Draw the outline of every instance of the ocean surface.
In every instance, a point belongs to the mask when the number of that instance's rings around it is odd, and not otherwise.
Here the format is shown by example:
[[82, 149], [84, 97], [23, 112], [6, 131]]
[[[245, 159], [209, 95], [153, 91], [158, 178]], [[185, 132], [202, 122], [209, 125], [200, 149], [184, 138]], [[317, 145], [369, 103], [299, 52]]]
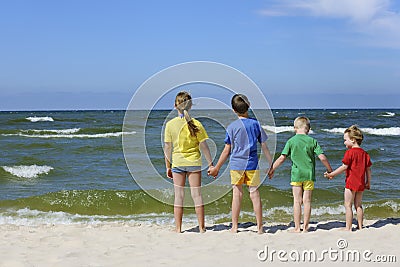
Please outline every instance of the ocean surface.
[[[162, 126], [172, 116], [170, 111], [152, 111], [147, 119], [147, 112], [135, 111], [130, 127], [123, 128], [125, 111], [37, 111], [33, 112], [0, 112], [0, 224], [27, 225], [54, 224], [93, 224], [109, 222], [145, 223], [156, 224], [173, 224], [173, 207], [154, 199], [148, 191], [143, 191], [133, 177], [149, 182], [150, 190], [168, 198], [173, 197], [172, 184], [165, 177], [162, 143]], [[400, 172], [400, 110], [393, 109], [383, 110], [366, 109], [356, 110], [334, 109], [330, 110], [322, 109], [300, 110], [278, 109], [272, 111], [276, 125], [262, 125], [270, 137], [270, 150], [276, 149], [275, 158], [279, 155], [287, 139], [293, 135], [293, 119], [302, 114], [311, 119], [312, 137], [316, 138], [327, 156], [333, 168], [340, 166], [345, 149], [343, 142], [343, 130], [353, 124], [357, 124], [364, 132], [363, 148], [370, 154], [372, 161], [372, 189], [364, 192], [365, 219], [376, 219], [399, 216], [400, 192], [399, 176]], [[264, 221], [272, 223], [289, 223], [292, 219], [292, 198], [290, 184], [290, 161], [286, 161], [276, 172], [273, 180], [265, 179], [260, 189], [263, 207]], [[330, 181], [323, 178], [324, 166], [317, 160], [317, 181], [313, 196], [312, 221], [329, 220], [344, 220], [343, 196], [344, 182], [343, 174]], [[230, 222], [231, 192], [226, 173], [215, 181], [203, 172], [203, 185], [216, 182], [215, 189], [227, 192], [205, 206], [207, 224]], [[231, 111], [213, 110], [192, 110], [191, 115], [202, 121], [212, 141], [211, 147], [213, 154], [219, 156], [223, 146], [224, 128], [207, 117], [217, 117], [228, 124], [234, 117]], [[129, 160], [137, 161], [134, 170], [129, 171], [124, 155], [122, 138], [137, 138], [144, 125], [146, 129], [145, 145], [154, 170], [150, 171], [148, 165], [139, 163], [146, 156], [142, 150], [130, 151]], [[242, 222], [255, 221], [249, 196], [244, 194], [241, 217]], [[186, 208], [183, 222], [193, 223], [197, 221], [193, 208]], [[158, 175], [152, 175], [155, 170]]]

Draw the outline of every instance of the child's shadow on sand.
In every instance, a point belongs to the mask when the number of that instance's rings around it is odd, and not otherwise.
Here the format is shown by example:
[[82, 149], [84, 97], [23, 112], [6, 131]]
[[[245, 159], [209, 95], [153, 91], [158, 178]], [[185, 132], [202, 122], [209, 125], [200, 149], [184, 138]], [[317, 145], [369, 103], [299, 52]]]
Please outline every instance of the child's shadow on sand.
[[[345, 226], [345, 222], [337, 221], [330, 221], [332, 222], [322, 223], [312, 223], [317, 225], [316, 226], [310, 227], [309, 231], [325, 230], [329, 230], [337, 228], [344, 228]], [[380, 228], [385, 226], [389, 224], [391, 224], [395, 225], [400, 224], [400, 218], [387, 218], [385, 219], [379, 220], [370, 225], [364, 226], [364, 228]], [[355, 218], [353, 221], [353, 226], [357, 225], [357, 221]]]
[[[337, 228], [341, 228], [345, 227], [345, 222], [337, 221], [329, 221], [331, 222], [322, 223], [314, 222], [310, 222], [311, 225], [315, 225], [317, 226], [312, 226], [308, 229], [311, 232], [319, 230], [329, 230]], [[394, 225], [400, 224], [400, 218], [387, 218], [385, 219], [379, 220], [370, 225], [365, 226], [364, 228], [380, 228], [392, 223]], [[271, 233], [273, 234], [279, 231], [286, 230], [294, 226], [294, 222], [290, 222], [290, 223], [286, 225], [282, 224], [270, 226], [264, 226], [263, 228], [266, 233]], [[257, 224], [250, 222], [240, 223], [239, 222], [238, 229], [239, 232], [257, 232], [254, 230], [248, 228], [255, 227]], [[231, 229], [231, 224], [217, 224], [206, 228], [207, 231], [225, 231]], [[199, 227], [194, 227], [183, 232], [199, 232]], [[357, 226], [357, 221], [353, 219], [353, 224]]]
[[[230, 230], [231, 228], [231, 224], [215, 224], [215, 225], [207, 227], [206, 228], [207, 231], [223, 231]], [[257, 225], [251, 222], [247, 222], [245, 223], [239, 223], [239, 226], [238, 224], [239, 231], [251, 231], [247, 229], [255, 225]], [[199, 226], [192, 228], [185, 231], [183, 232], [199, 232]]]
[[376, 222], [371, 225], [366, 226], [366, 228], [380, 228], [386, 225], [391, 224], [395, 225], [400, 224], [400, 218], [387, 218], [385, 219], [376, 221]]
[[[284, 225], [264, 226], [263, 228], [265, 232], [270, 233], [275, 233], [279, 230], [286, 230], [295, 225], [292, 221], [289, 225]], [[238, 232], [258, 232], [256, 231], [248, 228], [257, 226], [256, 225], [256, 224], [252, 222], [246, 222], [244, 223], [239, 223], [238, 226]], [[231, 224], [217, 224], [206, 228], [207, 231], [226, 231], [231, 229]], [[192, 228], [185, 231], [183, 232], [199, 232], [199, 226]]]

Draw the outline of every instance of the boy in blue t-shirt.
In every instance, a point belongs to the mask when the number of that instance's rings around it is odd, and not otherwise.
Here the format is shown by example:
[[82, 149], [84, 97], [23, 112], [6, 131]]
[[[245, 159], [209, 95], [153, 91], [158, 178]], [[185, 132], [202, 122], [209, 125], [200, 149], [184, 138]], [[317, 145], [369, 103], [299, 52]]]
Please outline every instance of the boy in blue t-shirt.
[[260, 173], [258, 165], [257, 142], [261, 143], [262, 150], [271, 167], [272, 163], [272, 158], [266, 144], [267, 136], [257, 120], [249, 117], [248, 112], [250, 104], [246, 96], [241, 94], [235, 94], [231, 101], [233, 110], [238, 116], [238, 120], [234, 121], [228, 126], [226, 131], [225, 146], [215, 167], [210, 167], [208, 174], [215, 177], [217, 176], [220, 169], [230, 155], [230, 168], [231, 182], [233, 186], [232, 213], [232, 226], [231, 231], [235, 233], [238, 231], [238, 221], [243, 193], [242, 185], [245, 184], [249, 187], [250, 196], [256, 216], [258, 233], [263, 233], [262, 220], [262, 207], [258, 187], [260, 184]]

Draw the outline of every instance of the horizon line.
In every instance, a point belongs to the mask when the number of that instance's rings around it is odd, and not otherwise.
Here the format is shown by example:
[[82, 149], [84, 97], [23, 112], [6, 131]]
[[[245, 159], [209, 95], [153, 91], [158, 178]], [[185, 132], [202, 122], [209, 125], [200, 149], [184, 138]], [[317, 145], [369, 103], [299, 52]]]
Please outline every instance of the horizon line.
[[[293, 107], [289, 108], [285, 107], [279, 107], [277, 108], [269, 108], [272, 110], [351, 110], [349, 109], [358, 110], [400, 110], [400, 107], [362, 107], [358, 108], [350, 107], [306, 107], [300, 108], [302, 107]], [[0, 110], [0, 112], [57, 112], [62, 112], [93, 111], [125, 111], [123, 112], [130, 111], [150, 111], [145, 109], [114, 109], [109, 109], [30, 109], [24, 110], [20, 109], [12, 110]], [[208, 108], [192, 108], [192, 110], [229, 110], [231, 109], [214, 108], [206, 109]], [[162, 108], [155, 108], [151, 110], [160, 111], [169, 111], [174, 109]], [[256, 108], [253, 110], [263, 110], [263, 108]]]

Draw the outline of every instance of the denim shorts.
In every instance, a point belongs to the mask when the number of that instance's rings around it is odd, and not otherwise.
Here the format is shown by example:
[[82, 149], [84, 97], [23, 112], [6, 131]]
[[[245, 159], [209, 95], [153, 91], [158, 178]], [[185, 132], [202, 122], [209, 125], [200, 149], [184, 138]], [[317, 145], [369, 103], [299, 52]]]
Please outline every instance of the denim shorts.
[[180, 166], [178, 167], [174, 167], [172, 168], [172, 172], [177, 173], [195, 172], [197, 172], [201, 171], [201, 166]]

